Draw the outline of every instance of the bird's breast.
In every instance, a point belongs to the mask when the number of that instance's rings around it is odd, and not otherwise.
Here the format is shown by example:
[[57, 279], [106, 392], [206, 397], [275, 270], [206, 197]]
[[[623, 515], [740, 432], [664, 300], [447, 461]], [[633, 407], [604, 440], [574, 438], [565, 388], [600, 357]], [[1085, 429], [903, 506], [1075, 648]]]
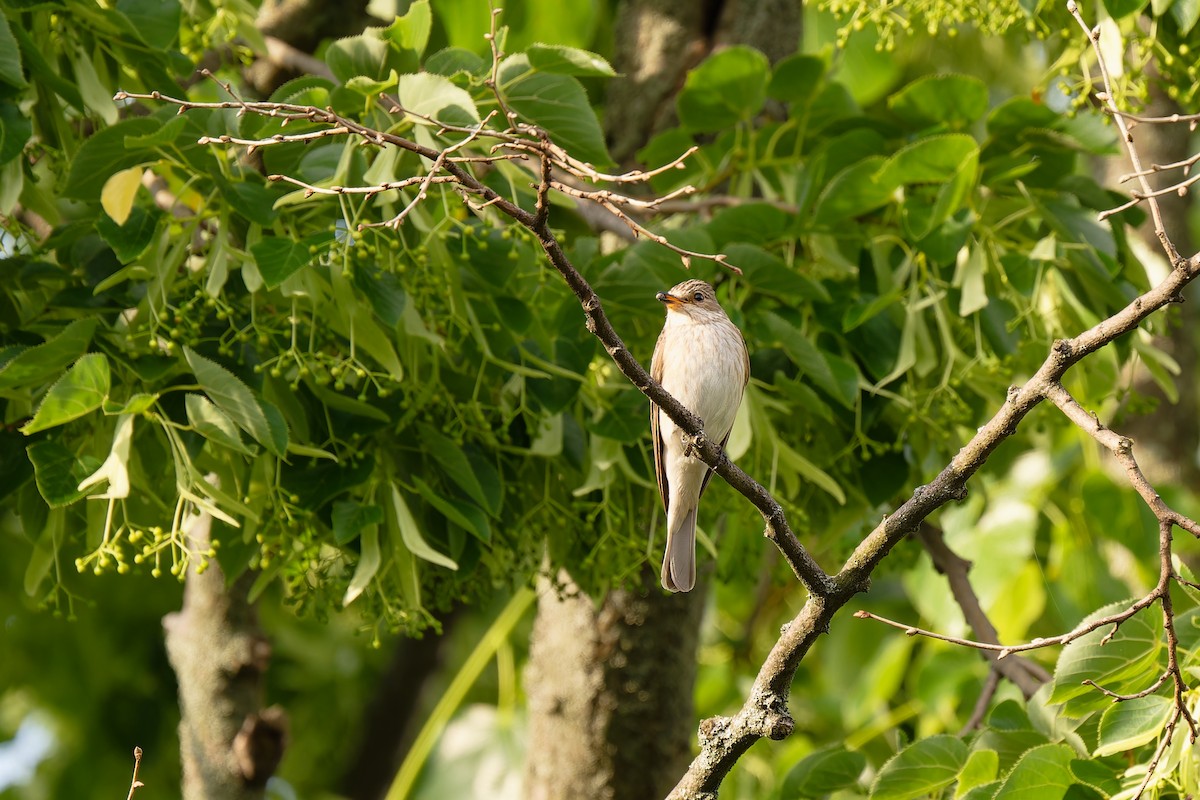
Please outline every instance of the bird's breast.
[[662, 384], [666, 390], [704, 421], [706, 433], [711, 437], [723, 439], [732, 426], [747, 377], [743, 342], [739, 333], [732, 325], [693, 324], [677, 326], [667, 332], [669, 338], [663, 362]]

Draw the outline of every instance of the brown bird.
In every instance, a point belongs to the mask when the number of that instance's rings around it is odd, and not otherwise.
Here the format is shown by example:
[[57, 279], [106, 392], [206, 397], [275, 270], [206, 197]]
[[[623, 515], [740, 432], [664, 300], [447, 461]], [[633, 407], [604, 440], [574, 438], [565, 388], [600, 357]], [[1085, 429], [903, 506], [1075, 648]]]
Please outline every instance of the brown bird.
[[[748, 352], [742, 335], [717, 302], [713, 287], [701, 280], [687, 280], [656, 296], [666, 307], [665, 324], [656, 345], [651, 364], [651, 375], [676, 399], [702, 420], [705, 435], [725, 447], [749, 378]], [[661, 584], [669, 591], [690, 591], [695, 585], [695, 537], [698, 502], [713, 473], [701, 459], [686, 454], [682, 430], [655, 404], [651, 403], [651, 425], [657, 481], [667, 517], [666, 548], [661, 573]]]

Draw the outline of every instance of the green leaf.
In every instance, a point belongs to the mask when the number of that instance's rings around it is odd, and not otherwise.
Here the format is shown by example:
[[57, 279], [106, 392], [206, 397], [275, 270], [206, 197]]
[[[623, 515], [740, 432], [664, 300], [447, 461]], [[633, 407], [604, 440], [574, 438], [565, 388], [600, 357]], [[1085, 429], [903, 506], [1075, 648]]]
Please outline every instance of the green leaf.
[[448, 47], [433, 54], [425, 61], [424, 68], [427, 72], [434, 73], [450, 77], [460, 73], [466, 73], [472, 75], [482, 73], [487, 67], [487, 63], [478, 55], [472, 51], [456, 47]]
[[123, 403], [114, 402], [110, 400], [103, 405], [104, 414], [111, 415], [129, 414], [134, 415], [141, 414], [150, 409], [159, 398], [159, 394], [136, 393]]
[[[61, 539], [64, 515], [62, 511], [56, 511], [52, 517], [46, 512], [46, 508], [39, 497], [36, 501], [41, 507], [40, 517], [41, 525], [37, 527], [39, 533], [24, 574], [23, 585], [26, 595], [30, 597], [35, 597], [55, 560], [57, 552], [57, 539]], [[20, 514], [24, 522], [26, 514]], [[0, 20], [4, 19], [0, 14]]]
[[99, 215], [96, 220], [96, 230], [99, 235], [112, 249], [121, 262], [127, 264], [138, 258], [152, 242], [162, 215], [157, 209], [149, 210], [134, 206], [124, 224], [119, 224], [106, 215]]
[[184, 400], [189, 423], [195, 431], [219, 446], [252, 456], [256, 452], [242, 441], [237, 427], [230, 418], [205, 396], [189, 393]]
[[885, 159], [879, 156], [871, 156], [857, 162], [838, 173], [826, 186], [817, 201], [815, 218], [818, 223], [829, 225], [864, 214], [890, 202], [897, 186], [880, 182], [878, 178]]
[[53, 509], [73, 503], [86, 496], [86, 492], [78, 488], [80, 483], [100, 465], [99, 459], [78, 457], [56, 440], [46, 439], [27, 446], [26, 452], [34, 468], [35, 481], [41, 495]]
[[825, 69], [825, 62], [817, 56], [798, 54], [784, 59], [776, 64], [766, 92], [771, 98], [796, 105], [804, 103], [815, 94]]
[[[480, 123], [480, 116], [473, 100], [468, 92], [457, 86], [444, 76], [428, 73], [399, 75], [397, 94], [400, 103], [406, 110], [430, 119], [412, 117], [413, 122], [421, 125], [444, 124], [459, 126], [470, 126]], [[428, 119], [437, 121], [432, 124]]]
[[115, 124], [119, 119], [119, 111], [113, 99], [113, 89], [102, 84], [89, 53], [78, 49], [71, 58], [71, 62], [82, 99], [90, 111], [100, 117], [106, 125]]
[[296, 495], [300, 506], [313, 511], [321, 510], [330, 502], [369, 480], [375, 467], [374, 459], [368, 456], [357, 460], [329, 463], [323, 459], [310, 465], [289, 464], [282, 468], [281, 485], [288, 493]]
[[888, 105], [897, 116], [914, 127], [925, 127], [940, 124], [952, 127], [961, 128], [981, 118], [988, 111], [988, 87], [982, 80], [971, 76], [947, 74], [927, 76], [912, 82], [888, 99]]
[[390, 40], [402, 49], [413, 51], [418, 58], [424, 53], [432, 28], [432, 15], [429, 0], [414, 0], [403, 16], [398, 16], [392, 24], [384, 30]]
[[872, 788], [870, 796], [873, 800], [909, 800], [933, 793], [953, 782], [968, 756], [967, 746], [956, 737], [948, 735], [938, 735], [918, 740], [889, 760], [881, 769]]
[[602, 57], [589, 51], [567, 46], [535, 43], [526, 50], [526, 55], [532, 68], [539, 71], [567, 75], [599, 77], [612, 77], [617, 74], [610, 64]]
[[759, 291], [786, 300], [795, 298], [828, 303], [831, 299], [830, 294], [822, 284], [802, 274], [801, 270], [807, 267], [798, 262], [790, 266], [776, 255], [754, 244], [739, 242], [720, 248], [728, 257], [729, 261], [742, 269], [745, 280]]
[[460, 502], [454, 503], [438, 494], [425, 482], [416, 476], [412, 477], [417, 490], [426, 501], [450, 521], [476, 536], [481, 542], [488, 543], [491, 538], [491, 528], [485, 513], [473, 504]]
[[381, 554], [379, 544], [379, 526], [372, 524], [361, 531], [361, 546], [360, 557], [349, 585], [343, 598], [343, 606], [347, 606], [360, 596], [377, 573], [381, 563]]
[[677, 109], [681, 123], [692, 131], [699, 132], [717, 131], [750, 119], [758, 113], [765, 101], [771, 76], [769, 61], [763, 53], [745, 46], [737, 45], [717, 52], [688, 73], [684, 87], [677, 97]]
[[965, 317], [988, 306], [988, 299], [984, 276], [986, 267], [989, 263], [986, 245], [979, 243], [974, 243], [965, 258], [960, 258], [952, 283], [954, 287], [961, 288], [959, 315]]
[[363, 504], [352, 501], [334, 501], [331, 516], [334, 537], [338, 545], [345, 545], [357, 538], [368, 528], [376, 526], [384, 520], [383, 508], [373, 504]]
[[835, 374], [828, 354], [816, 347], [802, 331], [776, 313], [768, 311], [757, 315], [751, 324], [761, 328], [760, 337], [765, 341], [777, 343], [808, 380], [848, 408], [852, 407], [857, 391], [857, 377], [854, 378], [854, 390], [848, 393], [839, 376]]
[[158, 0], [118, 0], [115, 9], [129, 21], [131, 29], [150, 47], [157, 50], [166, 50], [175, 42], [180, 28], [182, 8], [181, 3], [165, 2]]
[[1069, 767], [1076, 753], [1069, 747], [1061, 744], [1045, 744], [1031, 749], [1024, 754], [1003, 781], [992, 800], [1026, 800], [1031, 797], [1040, 800], [1058, 800], [1064, 796], [1068, 788], [1075, 782]]
[[285, 237], [271, 237], [263, 239], [249, 248], [267, 289], [275, 289], [289, 277], [310, 263], [311, 257], [308, 247]]
[[569, 152], [574, 158], [596, 165], [606, 165], [611, 162], [598, 119], [581, 84], [572, 76], [533, 71], [526, 56], [518, 53], [505, 59], [500, 68], [501, 90], [507, 104], [529, 122], [545, 129], [555, 143]]
[[276, 455], [282, 458], [285, 452], [277, 448], [269, 424], [263, 411], [247, 386], [225, 368], [184, 346], [184, 355], [197, 381], [211, 400], [240, 428]]
[[973, 154], [978, 154], [978, 145], [971, 136], [963, 134], [947, 134], [923, 138], [899, 150], [880, 167], [876, 180], [880, 185], [891, 186], [918, 183], [942, 183], [954, 177]]
[[1098, 745], [1093, 754], [1097, 759], [1103, 757], [1135, 749], [1156, 739], [1163, 730], [1173, 707], [1172, 701], [1167, 698], [1154, 694], [1112, 704], [1101, 715], [1098, 734]]
[[25, 146], [32, 136], [33, 130], [31, 121], [14, 103], [4, 102], [0, 104], [0, 165], [4, 165], [14, 161], [22, 153]]
[[[285, 457], [286, 453], [290, 451], [289, 444], [289, 436], [287, 424], [280, 409], [265, 399], [261, 399], [259, 404], [267, 421], [271, 439], [267, 449], [281, 457]], [[331, 459], [336, 462], [336, 458]]]
[[181, 141], [188, 124], [188, 119], [184, 116], [172, 116], [156, 130], [142, 135], [126, 134], [124, 138], [124, 146], [128, 149], [150, 149], [177, 145], [192, 144]]
[[325, 61], [340, 83], [345, 83], [357, 76], [366, 76], [373, 79], [380, 80], [386, 77], [389, 71], [387, 64], [389, 45], [377, 36], [369, 34], [364, 34], [340, 39], [332, 43], [325, 52]]
[[217, 180], [216, 182], [223, 198], [242, 216], [249, 220], [265, 227], [271, 226], [279, 215], [274, 206], [278, 195], [259, 182]]
[[57, 335], [41, 344], [24, 350], [0, 367], [0, 391], [17, 388], [31, 388], [37, 386], [75, 360], [87, 350], [98, 322], [97, 318], [89, 317], [71, 322]]
[[393, 484], [392, 489], [393, 508], [402, 540], [407, 550], [417, 557], [439, 566], [452, 570], [457, 570], [458, 566], [452, 559], [436, 551], [425, 541], [415, 520], [405, 500], [397, 488]]
[[838, 503], [844, 505], [846, 501], [845, 494], [840, 485], [829, 475], [808, 459], [787, 445], [781, 440], [776, 440], [773, 444], [781, 466], [794, 470], [796, 474], [817, 486], [834, 498]]
[[[39, 45], [22, 25], [9, 29], [17, 41], [25, 66], [36, 80], [46, 85], [56, 94], [82, 113], [86, 113], [86, 108], [75, 82], [66, 80], [58, 73], [57, 69], [48, 62]], [[45, 105], [57, 111], [57, 105], [52, 103], [39, 103], [38, 106]]]
[[125, 140], [127, 136], [142, 136], [156, 131], [162, 126], [158, 119], [150, 117], [137, 117], [124, 120], [87, 138], [71, 163], [63, 195], [68, 198], [92, 202], [98, 201], [106, 181], [111, 175], [128, 168], [154, 160], [155, 156], [149, 148], [127, 147]]
[[1170, 9], [1178, 24], [1180, 36], [1186, 36], [1192, 31], [1200, 17], [1200, 0], [1177, 0]]
[[791, 768], [784, 779], [781, 795], [785, 797], [823, 797], [837, 791], [855, 786], [866, 766], [866, 757], [860, 752], [847, 750], [842, 744], [828, 746], [811, 753]]
[[53, 385], [39, 406], [31, 421], [20, 429], [27, 435], [60, 425], [85, 415], [101, 407], [110, 389], [111, 383], [109, 363], [105, 354], [91, 353], [82, 356], [74, 363], [68, 372]]
[[1148, 0], [1104, 0], [1102, 1], [1110, 16], [1117, 20], [1138, 12], [1148, 4]]
[[999, 755], [995, 750], [987, 749], [980, 749], [972, 752], [963, 766], [959, 774], [954, 794], [955, 798], [961, 798], [967, 791], [995, 780], [998, 774], [999, 762]]
[[11, 31], [7, 18], [0, 10], [0, 81], [22, 90], [27, 84], [24, 78], [19, 49]]
[[429, 426], [421, 424], [418, 428], [418, 434], [423, 449], [432, 455], [447, 476], [472, 499], [482, 507], [487, 509], [491, 506], [480, 482], [461, 447]]

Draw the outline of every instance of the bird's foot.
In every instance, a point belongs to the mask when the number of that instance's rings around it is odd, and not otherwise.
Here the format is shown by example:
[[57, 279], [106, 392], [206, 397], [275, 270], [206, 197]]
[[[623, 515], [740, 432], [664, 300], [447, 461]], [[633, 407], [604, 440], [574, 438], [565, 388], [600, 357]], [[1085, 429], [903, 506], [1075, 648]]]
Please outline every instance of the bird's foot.
[[706, 437], [702, 431], [694, 435], [686, 433], [682, 434], [682, 441], [684, 448], [684, 456], [688, 458], [694, 458], [702, 446]]

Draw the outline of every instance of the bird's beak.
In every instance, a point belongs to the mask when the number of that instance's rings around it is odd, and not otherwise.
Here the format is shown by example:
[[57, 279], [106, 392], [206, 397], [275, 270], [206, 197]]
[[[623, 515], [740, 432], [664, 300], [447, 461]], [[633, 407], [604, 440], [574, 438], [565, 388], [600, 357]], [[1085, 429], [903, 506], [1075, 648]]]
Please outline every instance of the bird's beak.
[[656, 299], [664, 304], [669, 310], [678, 307], [681, 303], [680, 299], [666, 292], [660, 292], [656, 294]]

